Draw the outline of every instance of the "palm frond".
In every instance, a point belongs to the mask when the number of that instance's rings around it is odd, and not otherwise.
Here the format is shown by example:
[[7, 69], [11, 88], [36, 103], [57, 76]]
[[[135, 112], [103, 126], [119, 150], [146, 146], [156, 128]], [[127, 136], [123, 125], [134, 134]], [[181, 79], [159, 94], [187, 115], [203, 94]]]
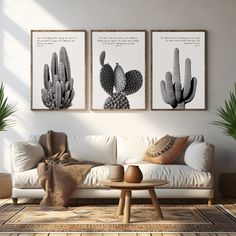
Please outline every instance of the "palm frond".
[[11, 116], [16, 110], [16, 109], [15, 105], [8, 104], [8, 98], [4, 98], [4, 88], [3, 84], [1, 84], [0, 89], [0, 131], [5, 131], [7, 127], [9, 127], [15, 122], [7, 117]]
[[234, 138], [235, 140], [236, 138], [236, 82], [234, 85], [234, 92], [230, 92], [229, 99], [224, 103], [224, 107], [221, 107], [217, 109], [217, 115], [220, 119], [218, 121], [214, 121], [210, 123], [219, 127], [223, 130], [225, 134]]

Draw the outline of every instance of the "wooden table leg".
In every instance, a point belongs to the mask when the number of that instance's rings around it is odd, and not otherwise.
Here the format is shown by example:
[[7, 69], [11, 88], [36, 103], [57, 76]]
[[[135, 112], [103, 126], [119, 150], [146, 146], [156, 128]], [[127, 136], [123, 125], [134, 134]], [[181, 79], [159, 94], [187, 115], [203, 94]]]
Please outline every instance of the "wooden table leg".
[[125, 190], [125, 199], [124, 214], [123, 223], [127, 224], [128, 223], [130, 222], [130, 216], [131, 200], [131, 190]]
[[117, 214], [119, 216], [124, 214], [124, 210], [125, 200], [125, 190], [123, 189], [121, 189], [120, 197], [119, 202]]
[[158, 218], [163, 218], [163, 215], [159, 204], [158, 199], [155, 192], [154, 188], [152, 188], [148, 189], [148, 190], [152, 200], [152, 202], [154, 206], [154, 208], [157, 214]]

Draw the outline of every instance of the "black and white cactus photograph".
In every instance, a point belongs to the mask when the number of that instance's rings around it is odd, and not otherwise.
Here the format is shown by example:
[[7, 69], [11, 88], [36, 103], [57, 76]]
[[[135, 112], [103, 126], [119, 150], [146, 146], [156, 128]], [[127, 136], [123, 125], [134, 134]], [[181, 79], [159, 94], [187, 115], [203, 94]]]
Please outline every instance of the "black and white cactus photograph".
[[125, 110], [127, 111], [132, 110], [146, 110], [146, 97], [145, 92], [146, 88], [145, 77], [146, 66], [145, 49], [145, 39], [146, 31], [94, 31], [92, 33], [92, 88], [91, 92], [92, 110], [116, 111]]
[[152, 30], [152, 102], [151, 106], [152, 110], [190, 110], [194, 109], [198, 110], [202, 110], [206, 109], [206, 85], [205, 70], [206, 72], [205, 63], [205, 36], [206, 32], [201, 30], [189, 31], [185, 30], [177, 31], [166, 31], [162, 30], [156, 31]]
[[85, 31], [53, 30], [31, 30], [31, 67], [32, 71], [31, 76], [31, 110], [51, 110], [55, 111], [64, 110], [82, 110], [86, 109], [85, 92]]

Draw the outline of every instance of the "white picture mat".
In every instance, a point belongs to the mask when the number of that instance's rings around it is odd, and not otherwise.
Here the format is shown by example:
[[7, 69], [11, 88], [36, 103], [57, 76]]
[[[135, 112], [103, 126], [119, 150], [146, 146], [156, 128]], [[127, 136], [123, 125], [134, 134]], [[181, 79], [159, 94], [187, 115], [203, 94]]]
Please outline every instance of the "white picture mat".
[[[197, 86], [196, 93], [194, 98], [191, 102], [186, 104], [185, 109], [205, 109], [205, 31], [193, 31], [189, 32], [179, 31], [174, 32], [172, 31], [153, 31], [152, 34], [152, 109], [172, 109], [172, 107], [164, 102], [161, 95], [160, 85], [160, 81], [163, 80], [165, 81], [165, 75], [167, 71], [173, 72], [174, 49], [179, 48], [180, 71], [181, 79], [182, 84], [183, 82], [185, 70], [185, 59], [190, 57], [191, 61], [191, 65], [192, 77], [197, 77]], [[199, 46], [197, 46], [194, 44], [185, 44], [183, 40], [177, 41], [167, 42], [166, 37], [175, 37], [194, 38], [198, 37]]]
[[[146, 81], [145, 74], [145, 45], [145, 31], [139, 32], [137, 31], [133, 32], [117, 31], [113, 32], [109, 31], [92, 31], [92, 92], [92, 109], [103, 109], [104, 104], [109, 95], [105, 92], [101, 86], [100, 81], [100, 73], [101, 67], [99, 59], [101, 52], [104, 51], [106, 52], [105, 63], [109, 63], [114, 70], [117, 61], [123, 69], [125, 73], [131, 70], [138, 70], [142, 74], [143, 78], [143, 84], [141, 88], [135, 93], [127, 96], [130, 104], [130, 109], [146, 109], [145, 92], [146, 88], [145, 79]], [[123, 38], [128, 37], [137, 37], [139, 41], [133, 45], [122, 45], [121, 47], [117, 47], [112, 44], [110, 45], [106, 44], [105, 46], [100, 40], [102, 36], [102, 38], [117, 37]]]
[[[85, 31], [34, 31], [32, 35], [32, 86], [32, 109], [48, 109], [43, 103], [41, 97], [41, 89], [44, 88], [43, 74], [44, 70], [44, 65], [47, 64], [49, 65], [49, 69], [51, 69], [51, 63], [52, 53], [55, 52], [59, 55], [60, 48], [63, 46], [66, 48], [70, 63], [71, 71], [71, 76], [74, 80], [74, 85], [75, 95], [72, 101], [72, 105], [69, 109], [85, 109], [86, 104], [85, 99]], [[40, 37], [54, 37], [57, 39], [60, 37], [66, 38], [71, 37], [73, 38], [73, 42], [66, 42], [68, 41], [60, 42], [58, 40], [47, 45], [43, 43], [43, 47], [37, 47], [37, 39]], [[50, 77], [51, 79], [51, 72]]]

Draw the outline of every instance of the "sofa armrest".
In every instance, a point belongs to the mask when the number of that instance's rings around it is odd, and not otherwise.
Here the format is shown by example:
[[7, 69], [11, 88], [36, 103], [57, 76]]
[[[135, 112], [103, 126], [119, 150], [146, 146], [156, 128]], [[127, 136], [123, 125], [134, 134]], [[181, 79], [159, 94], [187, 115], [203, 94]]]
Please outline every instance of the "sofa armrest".
[[204, 172], [212, 172], [213, 168], [214, 152], [214, 145], [208, 143], [202, 142], [192, 142], [194, 143], [190, 144], [185, 152], [184, 156], [184, 160], [185, 164], [196, 170]]

